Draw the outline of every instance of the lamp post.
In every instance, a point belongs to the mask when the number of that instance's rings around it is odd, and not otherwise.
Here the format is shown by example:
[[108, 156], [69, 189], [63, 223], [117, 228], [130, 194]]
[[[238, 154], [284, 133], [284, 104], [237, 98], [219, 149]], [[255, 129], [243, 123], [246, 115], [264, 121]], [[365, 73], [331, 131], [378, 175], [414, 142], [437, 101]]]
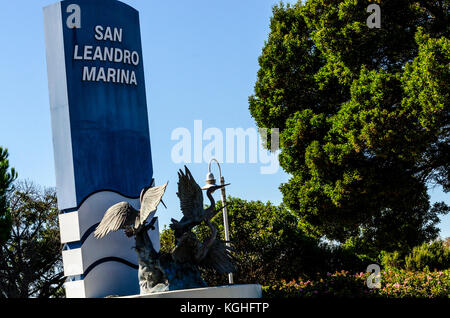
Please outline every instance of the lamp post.
[[[230, 247], [229, 225], [228, 220], [228, 216], [226, 204], [226, 191], [224, 186], [225, 184], [224, 178], [221, 173], [221, 168], [219, 163], [216, 158], [212, 158], [209, 163], [208, 168], [208, 173], [206, 179], [206, 185], [201, 189], [205, 190], [212, 186], [216, 186], [216, 181], [213, 174], [211, 172], [211, 168], [212, 162], [216, 162], [219, 168], [220, 185], [222, 185], [221, 191], [223, 210], [223, 214], [224, 230], [226, 246]], [[229, 280], [229, 284], [233, 284], [233, 274], [229, 272], [228, 276]]]

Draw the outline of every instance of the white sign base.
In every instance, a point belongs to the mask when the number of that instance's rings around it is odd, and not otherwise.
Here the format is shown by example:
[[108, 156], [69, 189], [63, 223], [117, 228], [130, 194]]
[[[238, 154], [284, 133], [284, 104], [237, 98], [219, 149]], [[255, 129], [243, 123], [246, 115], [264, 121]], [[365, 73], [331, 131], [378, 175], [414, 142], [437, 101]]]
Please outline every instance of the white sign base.
[[247, 284], [245, 285], [233, 285], [216, 287], [212, 287], [193, 289], [180, 290], [163, 292], [156, 293], [143, 295], [139, 295], [123, 297], [117, 297], [120, 298], [190, 298], [244, 298], [242, 299], [251, 298], [262, 298], [262, 290], [261, 285], [255, 284]]

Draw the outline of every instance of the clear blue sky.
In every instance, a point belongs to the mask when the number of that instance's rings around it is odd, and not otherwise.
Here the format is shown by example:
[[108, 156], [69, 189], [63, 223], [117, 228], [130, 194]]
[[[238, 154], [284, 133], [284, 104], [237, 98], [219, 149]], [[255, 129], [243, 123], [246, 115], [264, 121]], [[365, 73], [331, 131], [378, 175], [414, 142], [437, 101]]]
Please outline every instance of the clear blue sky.
[[[194, 120], [202, 119], [204, 128], [216, 127], [222, 130], [241, 127], [245, 129], [256, 126], [248, 111], [248, 96], [252, 94], [258, 68], [257, 60], [268, 34], [272, 6], [279, 0], [229, 0], [225, 1], [197, 0], [160, 1], [146, 0], [124, 0], [140, 12], [147, 96], [155, 178], [158, 184], [170, 180], [165, 199], [169, 209], [160, 208], [158, 212], [161, 224], [168, 224], [171, 218], [180, 218], [179, 205], [176, 195], [177, 171], [182, 166], [171, 161], [171, 150], [176, 142], [171, 140], [171, 132], [178, 127], [185, 127], [193, 131]], [[32, 0], [18, 3], [14, 1], [3, 1], [0, 13], [0, 38], [2, 42], [0, 53], [0, 145], [9, 148], [11, 164], [18, 170], [20, 178], [29, 179], [44, 186], [55, 186], [55, 180], [46, 66], [42, 8], [56, 1], [50, 0]], [[290, 178], [282, 170], [272, 175], [260, 175], [260, 164], [223, 164], [222, 168], [226, 181], [232, 183], [227, 194], [251, 200], [270, 201], [278, 205], [282, 199], [278, 186]], [[193, 163], [188, 166], [199, 183], [203, 183], [207, 170], [207, 163], [197, 164]], [[450, 201], [450, 196], [435, 188], [431, 193], [433, 201]], [[450, 216], [446, 216], [440, 225], [442, 237], [450, 236]]]

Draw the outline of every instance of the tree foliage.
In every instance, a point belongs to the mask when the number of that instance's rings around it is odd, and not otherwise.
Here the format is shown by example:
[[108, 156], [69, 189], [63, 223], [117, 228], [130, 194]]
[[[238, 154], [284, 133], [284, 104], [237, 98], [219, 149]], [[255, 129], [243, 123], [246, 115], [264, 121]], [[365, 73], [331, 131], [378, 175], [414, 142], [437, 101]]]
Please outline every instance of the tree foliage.
[[299, 216], [309, 233], [343, 242], [354, 238], [375, 244], [377, 248], [394, 249], [396, 239], [409, 248], [436, 237], [437, 216], [448, 212], [448, 208], [443, 202], [430, 207], [427, 187], [431, 184], [438, 184], [449, 190], [450, 137], [449, 116], [450, 90], [450, 44], [449, 1], [386, 0], [381, 2], [382, 20], [381, 29], [369, 29], [366, 24], [368, 1], [358, 0], [308, 0], [293, 6], [274, 6], [270, 27], [271, 31], [259, 60], [260, 67], [254, 95], [249, 98], [250, 111], [260, 128], [280, 128], [280, 163], [284, 170], [292, 175], [291, 179], [280, 187], [284, 197], [284, 203]]
[[385, 252], [381, 252], [379, 259], [385, 269], [403, 269], [411, 271], [438, 270], [446, 270], [450, 269], [450, 247], [446, 245], [446, 242], [442, 240], [437, 240], [424, 243], [415, 247], [407, 254], [397, 251], [389, 253]]
[[58, 213], [55, 189], [42, 189], [28, 182], [20, 182], [16, 184], [14, 192], [9, 195], [9, 201], [11, 210], [12, 226], [10, 237], [6, 242], [0, 246], [0, 298], [26, 298], [33, 297], [44, 298], [61, 296], [61, 289], [64, 279], [61, 256], [61, 248], [58, 225]]
[[[324, 274], [344, 269], [355, 272], [365, 271], [369, 264], [377, 263], [379, 251], [373, 255], [362, 255], [352, 247], [347, 245], [336, 245], [310, 236], [305, 233], [299, 221], [298, 217], [288, 210], [284, 205], [274, 206], [270, 202], [264, 203], [260, 201], [248, 201], [233, 197], [228, 197], [227, 202], [231, 244], [237, 268], [234, 278], [235, 283], [256, 283], [266, 285], [276, 284], [283, 280], [302, 278], [314, 278], [319, 273]], [[216, 286], [228, 284], [228, 275], [220, 275], [211, 270], [202, 270], [202, 276], [209, 286]], [[164, 228], [161, 234], [161, 252], [170, 253], [176, 244], [172, 229]], [[224, 240], [223, 216], [220, 211], [211, 221], [218, 230], [218, 236]], [[194, 232], [201, 241], [205, 240], [210, 234], [210, 230], [205, 224], [195, 227]], [[222, 207], [221, 200], [215, 204], [218, 210]]]
[[2, 244], [7, 240], [11, 227], [11, 217], [8, 205], [7, 196], [12, 188], [12, 184], [17, 177], [17, 173], [15, 172], [14, 168], [10, 168], [8, 158], [8, 153], [7, 149], [0, 148], [0, 244]]
[[165, 226], [163, 230], [160, 234], [160, 250], [162, 253], [171, 254], [173, 250], [175, 247], [175, 237], [174, 230], [170, 229]]
[[405, 266], [407, 270], [414, 271], [419, 271], [428, 269], [431, 270], [448, 270], [450, 267], [450, 249], [446, 247], [442, 241], [435, 241], [430, 243], [425, 243], [419, 246], [415, 247], [409, 255], [405, 259]]
[[[258, 201], [246, 201], [238, 198], [228, 197], [227, 202], [231, 244], [237, 269], [234, 278], [235, 283], [250, 283], [269, 284], [277, 282], [283, 279], [289, 280], [294, 278], [312, 276], [319, 272], [325, 273], [340, 268], [362, 269], [363, 266], [358, 267], [358, 260], [340, 248], [332, 249], [318, 239], [307, 236], [299, 226], [298, 217], [294, 216], [284, 205], [276, 206]], [[224, 285], [228, 283], [228, 275], [220, 275], [213, 271], [203, 270], [201, 275], [210, 286]], [[161, 236], [161, 251], [170, 252], [174, 245], [173, 232], [169, 229], [164, 229]], [[220, 238], [224, 239], [223, 216], [220, 211], [212, 221], [218, 230]], [[201, 241], [206, 239], [210, 234], [210, 229], [204, 225], [200, 225], [193, 230]], [[216, 205], [218, 209], [222, 207], [220, 200]]]
[[[258, 201], [246, 201], [241, 199], [229, 197], [227, 201], [227, 206], [231, 244], [235, 251], [234, 255], [238, 272], [234, 275], [235, 283], [255, 283], [266, 284], [284, 279], [293, 279], [299, 273], [316, 266], [314, 258], [319, 253], [318, 241], [307, 237], [298, 226], [298, 219], [283, 206], [274, 206], [270, 202], [266, 203]], [[222, 285], [227, 283], [227, 275], [220, 276], [212, 272], [203, 271], [203, 276], [210, 285]], [[219, 212], [213, 220], [213, 224], [217, 227], [222, 239], [224, 239], [223, 214]], [[196, 233], [201, 240], [206, 239], [211, 231], [204, 225], [196, 228]], [[222, 207], [222, 202], [218, 202], [217, 207]]]

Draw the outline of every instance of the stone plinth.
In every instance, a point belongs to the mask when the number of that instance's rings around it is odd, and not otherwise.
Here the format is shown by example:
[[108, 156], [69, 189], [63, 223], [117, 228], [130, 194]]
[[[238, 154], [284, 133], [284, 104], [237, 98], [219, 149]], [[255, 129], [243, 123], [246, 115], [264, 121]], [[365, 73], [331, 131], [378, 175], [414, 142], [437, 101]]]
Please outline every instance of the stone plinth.
[[170, 291], [150, 294], [121, 297], [119, 298], [136, 298], [134, 299], [143, 298], [262, 298], [262, 290], [260, 285], [254, 284], [247, 284], [245, 285], [233, 285], [216, 287], [212, 287], [192, 289]]

